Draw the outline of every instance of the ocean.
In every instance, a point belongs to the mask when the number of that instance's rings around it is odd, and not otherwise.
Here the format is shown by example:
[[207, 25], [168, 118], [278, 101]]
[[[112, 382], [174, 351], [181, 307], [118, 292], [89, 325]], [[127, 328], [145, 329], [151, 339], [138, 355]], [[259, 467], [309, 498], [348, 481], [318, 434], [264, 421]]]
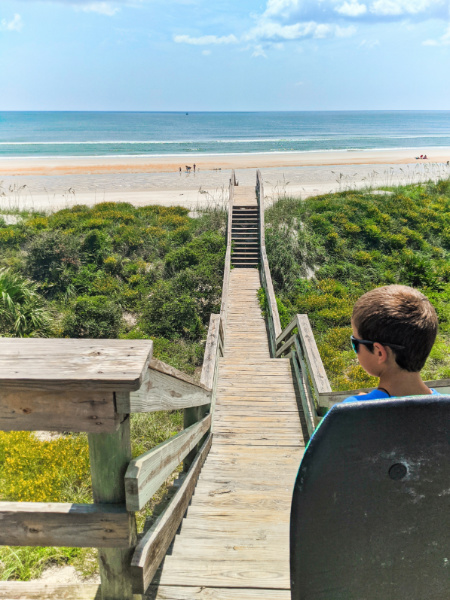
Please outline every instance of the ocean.
[[0, 157], [27, 157], [156, 156], [202, 154], [231, 154], [349, 150], [437, 147], [450, 147], [450, 111], [331, 111], [327, 112], [66, 112], [0, 112]]

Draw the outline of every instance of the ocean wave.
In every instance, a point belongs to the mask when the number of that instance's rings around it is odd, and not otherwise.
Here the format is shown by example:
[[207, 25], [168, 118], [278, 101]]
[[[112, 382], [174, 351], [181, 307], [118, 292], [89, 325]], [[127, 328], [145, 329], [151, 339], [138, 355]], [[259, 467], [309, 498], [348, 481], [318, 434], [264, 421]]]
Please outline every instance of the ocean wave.
[[24, 141], [16, 142], [1, 141], [0, 146], [68, 146], [111, 145], [174, 145], [203, 144], [207, 145], [218, 144], [246, 144], [269, 143], [290, 143], [336, 141], [361, 140], [388, 140], [411, 139], [450, 139], [450, 132], [447, 134], [430, 134], [396, 135], [351, 135], [347, 136], [339, 134], [330, 134], [334, 137], [298, 137], [286, 138], [218, 139], [171, 140], [133, 140], [65, 141]]
[[[236, 152], [218, 152], [204, 151], [189, 155], [185, 153], [171, 153], [157, 154], [153, 153], [139, 154], [123, 154], [69, 155], [43, 155], [25, 156], [21, 155], [9, 156], [3, 156], [0, 153], [0, 160], [24, 160], [59, 159], [98, 159], [121, 158], [177, 158], [181, 160], [191, 159], [199, 156], [203, 157], [261, 155], [284, 154], [323, 154], [337, 152], [341, 153], [350, 152], [356, 152], [360, 153], [371, 152], [383, 152], [407, 150], [416, 153], [421, 149], [416, 146], [390, 146], [392, 147], [350, 148], [333, 148], [319, 149], [297, 150], [281, 150]], [[437, 152], [441, 152], [445, 150], [450, 151], [450, 144], [447, 146], [426, 147], [427, 152], [434, 150]], [[431, 158], [427, 164], [434, 162]]]

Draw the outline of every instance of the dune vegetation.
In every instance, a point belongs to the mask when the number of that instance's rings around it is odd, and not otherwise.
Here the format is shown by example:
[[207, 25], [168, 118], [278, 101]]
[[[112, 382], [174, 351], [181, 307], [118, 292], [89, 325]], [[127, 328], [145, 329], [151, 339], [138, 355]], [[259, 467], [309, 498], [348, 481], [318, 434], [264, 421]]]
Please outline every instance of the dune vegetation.
[[307, 199], [283, 198], [266, 212], [266, 246], [283, 328], [296, 313], [308, 313], [321, 356], [333, 390], [346, 390], [373, 386], [376, 380], [366, 374], [358, 364], [349, 341], [352, 306], [360, 295], [375, 287], [397, 283], [416, 287], [428, 296], [438, 312], [440, 328], [437, 341], [422, 373], [426, 380], [450, 378], [450, 180], [440, 182], [389, 188], [384, 191], [345, 191]]
[[[224, 263], [226, 214], [222, 211], [211, 209], [191, 218], [186, 209], [151, 206], [136, 208], [129, 204], [103, 203], [94, 207], [78, 206], [47, 215], [26, 212], [0, 215], [0, 337], [42, 337], [152, 339], [154, 343], [154, 356], [195, 377], [199, 377], [210, 314], [219, 312]], [[92, 503], [87, 438], [86, 434], [53, 435], [28, 432], [0, 432], [0, 486], [1, 500]], [[0, 552], [0, 579], [29, 579], [37, 576], [50, 564], [72, 564], [85, 576], [97, 571], [96, 551], [92, 549], [1, 547]], [[133, 456], [138, 456], [178, 432], [182, 427], [183, 417], [181, 411], [131, 415]], [[137, 516], [140, 531], [167, 491], [167, 484]]]

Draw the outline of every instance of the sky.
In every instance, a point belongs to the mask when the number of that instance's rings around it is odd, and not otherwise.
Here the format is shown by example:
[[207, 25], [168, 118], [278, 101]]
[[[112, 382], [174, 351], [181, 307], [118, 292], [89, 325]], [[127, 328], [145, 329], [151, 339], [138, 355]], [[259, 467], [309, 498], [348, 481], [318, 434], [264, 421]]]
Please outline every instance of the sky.
[[275, 110], [450, 110], [450, 0], [22, 0], [18, 1], [0, 0], [0, 67], [1, 79], [0, 110], [254, 111]]

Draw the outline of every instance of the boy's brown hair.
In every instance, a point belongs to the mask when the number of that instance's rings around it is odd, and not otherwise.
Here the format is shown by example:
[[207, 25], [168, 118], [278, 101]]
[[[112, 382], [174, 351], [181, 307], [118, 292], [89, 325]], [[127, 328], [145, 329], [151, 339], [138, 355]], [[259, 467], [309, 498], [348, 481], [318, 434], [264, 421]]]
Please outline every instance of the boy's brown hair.
[[422, 369], [431, 350], [437, 334], [438, 324], [437, 316], [434, 308], [426, 296], [413, 288], [401, 285], [390, 285], [371, 290], [359, 298], [353, 309], [352, 320], [361, 338], [375, 342], [388, 343], [404, 346], [404, 349], [392, 349], [397, 365], [406, 371], [418, 372]]

